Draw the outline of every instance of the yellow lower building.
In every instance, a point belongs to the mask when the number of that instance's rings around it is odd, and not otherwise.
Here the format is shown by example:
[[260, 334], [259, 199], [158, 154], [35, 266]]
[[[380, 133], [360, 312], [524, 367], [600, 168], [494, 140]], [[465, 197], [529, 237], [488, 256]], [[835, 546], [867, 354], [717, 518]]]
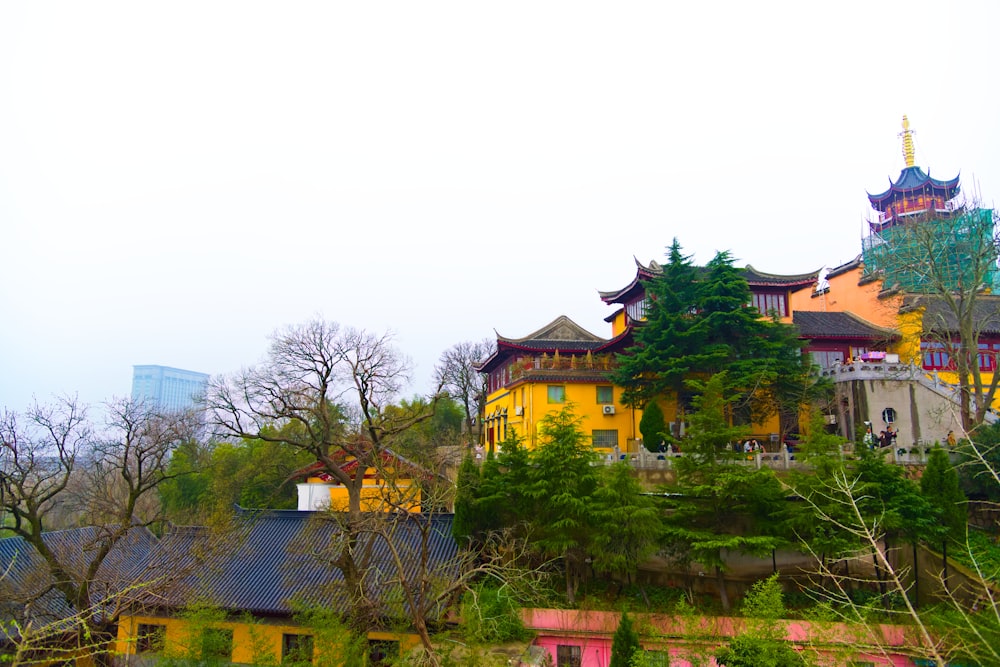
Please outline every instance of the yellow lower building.
[[497, 351], [480, 365], [479, 370], [487, 376], [488, 391], [483, 418], [484, 445], [492, 452], [504, 440], [516, 434], [529, 449], [538, 446], [538, 425], [544, 417], [571, 405], [576, 415], [582, 418], [583, 429], [593, 440], [594, 447], [606, 456], [635, 450], [640, 436], [638, 427], [641, 411], [624, 405], [621, 400], [621, 389], [614, 386], [609, 378], [617, 355], [629, 344], [630, 338], [624, 335], [611, 339], [603, 339], [587, 331], [564, 315], [524, 338], [497, 337]]
[[[358, 529], [355, 553], [365, 597], [372, 605], [373, 625], [360, 638], [344, 630], [355, 598], [336, 562], [343, 546], [341, 519], [336, 513], [289, 511], [241, 512], [235, 528], [223, 534], [192, 528], [175, 529], [161, 539], [160, 554], [171, 561], [168, 569], [176, 573], [160, 587], [143, 590], [119, 621], [117, 648], [126, 664], [146, 666], [161, 657], [248, 664], [308, 663], [336, 665], [348, 644], [368, 655], [369, 665], [379, 665], [403, 654], [421, 642], [417, 634], [407, 630], [412, 621], [406, 610], [392, 601], [402, 598], [423, 601], [431, 608], [428, 624], [444, 622], [432, 614], [444, 612], [424, 599], [434, 594], [434, 582], [451, 581], [458, 573], [458, 549], [451, 532], [452, 515], [373, 512], [362, 518], [364, 526]], [[408, 567], [405, 578], [396, 571], [400, 562]], [[402, 579], [412, 590], [398, 590]]]
[[340, 634], [327, 628], [298, 624], [287, 618], [257, 618], [245, 615], [237, 619], [204, 617], [200, 618], [147, 615], [135, 615], [122, 618], [118, 627], [117, 650], [121, 664], [127, 667], [145, 667], [163, 657], [210, 662], [265, 665], [318, 663], [338, 665], [338, 658], [348, 650], [347, 644], [355, 641], [355, 649], [367, 653], [369, 665], [381, 665], [404, 654], [419, 644], [419, 638], [415, 634], [371, 631], [359, 643], [346, 633]]

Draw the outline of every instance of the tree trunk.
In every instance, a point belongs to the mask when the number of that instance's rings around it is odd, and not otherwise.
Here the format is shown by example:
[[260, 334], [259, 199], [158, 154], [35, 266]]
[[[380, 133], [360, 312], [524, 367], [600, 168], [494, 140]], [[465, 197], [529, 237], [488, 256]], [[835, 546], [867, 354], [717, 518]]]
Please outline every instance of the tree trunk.
[[715, 568], [716, 572], [717, 584], [719, 588], [720, 599], [724, 611], [730, 611], [731, 606], [726, 588], [726, 583], [721, 566], [716, 566]]
[[427, 663], [435, 667], [439, 667], [440, 663], [435, 653], [433, 644], [425, 623], [422, 618], [418, 618], [415, 627], [420, 638], [422, 644], [425, 649]]
[[570, 564], [568, 559], [565, 560], [565, 579], [567, 599], [570, 605], [575, 605], [575, 589], [573, 584]]

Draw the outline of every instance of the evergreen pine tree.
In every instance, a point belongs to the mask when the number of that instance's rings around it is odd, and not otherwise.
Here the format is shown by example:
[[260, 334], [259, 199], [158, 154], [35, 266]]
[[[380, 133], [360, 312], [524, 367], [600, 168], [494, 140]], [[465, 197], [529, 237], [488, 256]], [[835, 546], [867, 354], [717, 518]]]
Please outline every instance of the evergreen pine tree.
[[752, 304], [752, 293], [746, 280], [728, 252], [719, 252], [702, 270], [694, 267], [675, 239], [661, 275], [645, 283], [647, 297], [645, 322], [633, 330], [635, 345], [619, 356], [619, 366], [612, 380], [624, 388], [624, 401], [631, 405], [643, 405], [660, 396], [674, 400], [676, 407], [675, 424], [683, 421], [685, 408], [697, 394], [687, 381], [727, 371], [727, 394], [737, 395], [739, 409], [726, 417], [739, 423], [759, 422], [777, 411], [797, 406], [810, 382], [808, 358], [801, 354], [802, 344], [791, 326], [761, 315]]
[[784, 501], [784, 492], [770, 468], [757, 469], [728, 463], [734, 454], [730, 444], [739, 438], [742, 432], [739, 427], [730, 427], [724, 416], [729, 399], [724, 394], [725, 374], [718, 374], [697, 388], [702, 393], [695, 401], [697, 409], [691, 416], [691, 430], [686, 443], [685, 456], [677, 460], [679, 494], [670, 494], [667, 500], [669, 510], [664, 516], [664, 538], [668, 552], [672, 552], [678, 561], [695, 561], [715, 570], [722, 606], [727, 611], [730, 607], [724, 576], [728, 554], [737, 552], [766, 556], [783, 543], [778, 536], [770, 534], [768, 525]]
[[631, 620], [626, 611], [622, 616], [613, 638], [609, 667], [631, 667], [633, 654], [642, 650], [638, 634], [634, 628]]
[[456, 482], [456, 494], [454, 504], [454, 517], [452, 527], [452, 533], [458, 543], [463, 545], [482, 529], [477, 512], [477, 496], [479, 492], [480, 476], [478, 467], [471, 457], [467, 452], [458, 471]]
[[966, 498], [960, 487], [958, 473], [952, 465], [945, 450], [938, 445], [932, 450], [920, 482], [921, 493], [930, 505], [938, 520], [933, 532], [933, 538], [937, 539], [942, 551], [945, 583], [947, 583], [948, 571], [947, 557], [949, 544], [963, 543], [966, 537], [967, 519]]
[[640, 563], [655, 552], [661, 526], [660, 516], [651, 498], [643, 493], [643, 489], [626, 463], [620, 462], [604, 468], [592, 499], [593, 537], [589, 551], [595, 572], [616, 574], [630, 582]]
[[[674, 239], [661, 275], [643, 284], [646, 294], [645, 323], [633, 331], [635, 345], [619, 356], [619, 367], [612, 380], [624, 389], [623, 399], [629, 405], [645, 405], [658, 396], [674, 397], [679, 406], [684, 404], [685, 380], [689, 370], [683, 361], [698, 348], [698, 338], [691, 330], [695, 320], [695, 292], [697, 273], [690, 256], [683, 255], [678, 240]], [[683, 415], [676, 415], [675, 421], [681, 420]]]
[[666, 433], [667, 429], [664, 417], [663, 411], [655, 400], [650, 400], [643, 409], [643, 414], [639, 424], [639, 429], [643, 437], [643, 442], [646, 449], [652, 452], [658, 451], [660, 443], [668, 438]]
[[592, 497], [597, 485], [597, 469], [593, 465], [595, 457], [590, 439], [581, 429], [582, 418], [575, 415], [570, 406], [558, 412], [546, 415], [540, 422], [540, 446], [530, 453], [530, 465], [525, 472], [525, 496], [533, 502], [530, 521], [534, 546], [550, 558], [562, 558], [565, 569], [567, 597], [571, 604], [575, 601], [575, 591], [585, 568], [585, 557], [592, 535]]

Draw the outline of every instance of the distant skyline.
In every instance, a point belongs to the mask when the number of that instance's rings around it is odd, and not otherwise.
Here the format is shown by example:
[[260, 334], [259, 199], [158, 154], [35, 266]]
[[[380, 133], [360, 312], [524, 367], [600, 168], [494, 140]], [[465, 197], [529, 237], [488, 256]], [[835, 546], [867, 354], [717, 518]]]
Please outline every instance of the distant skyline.
[[773, 273], [801, 273], [846, 262], [860, 253], [869, 192], [881, 192], [903, 167], [899, 134], [904, 113], [915, 132], [917, 164], [939, 179], [961, 173], [963, 190], [993, 207], [1000, 192], [1000, 132], [995, 45], [1000, 6], [992, 2], [688, 3], [507, 2], [267, 3], [263, 2], [64, 2], [0, 3], [0, 220], [4, 268], [0, 289], [0, 408], [18, 410], [69, 393], [90, 404], [129, 394], [133, 364], [153, 363], [222, 375], [259, 362], [274, 330], [320, 316], [354, 327], [395, 332], [395, 344], [415, 362], [409, 395], [427, 391], [440, 352], [460, 341], [526, 335], [563, 314], [601, 337], [611, 335], [597, 291], [618, 289], [634, 277], [634, 259], [661, 261], [674, 236], [699, 264], [728, 249], [738, 263]]

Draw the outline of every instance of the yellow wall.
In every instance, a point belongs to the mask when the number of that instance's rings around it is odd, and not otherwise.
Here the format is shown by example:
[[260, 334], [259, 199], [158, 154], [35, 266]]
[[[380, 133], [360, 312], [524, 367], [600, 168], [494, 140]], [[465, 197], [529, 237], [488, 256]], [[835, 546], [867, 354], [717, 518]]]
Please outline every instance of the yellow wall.
[[923, 328], [922, 320], [923, 308], [911, 312], [898, 315], [897, 327], [901, 335], [901, 340], [895, 347], [901, 361], [905, 363], [914, 363], [922, 366], [922, 356], [920, 350], [921, 335]]
[[625, 331], [627, 324], [627, 319], [625, 310], [623, 307], [614, 317], [611, 322], [612, 334], [612, 338], [616, 337]]
[[[395, 511], [400, 508], [405, 508], [410, 512], [421, 512], [421, 493], [419, 487], [413, 485], [411, 479], [405, 478], [395, 479], [391, 485], [384, 484], [378, 478], [366, 479], [361, 490], [361, 509], [366, 512], [385, 511]], [[335, 511], [346, 511], [348, 507], [348, 490], [344, 485], [338, 484], [330, 487], [330, 510]], [[309, 477], [307, 483], [330, 484], [319, 478]], [[390, 468], [382, 474], [390, 477], [395, 473]], [[375, 476], [375, 469], [370, 468], [366, 476]]]
[[[285, 623], [262, 620], [254, 623], [227, 621], [206, 623], [208, 627], [233, 630], [233, 646], [232, 663], [254, 663], [253, 647], [255, 642], [273, 655], [275, 662], [280, 662], [282, 651], [282, 638], [283, 634], [312, 635], [312, 629]], [[135, 655], [135, 640], [139, 623], [165, 626], [165, 639], [164, 654], [184, 655], [191, 640], [191, 631], [188, 620], [169, 617], [147, 616], [122, 617], [119, 624], [116, 652], [124, 656]], [[370, 640], [388, 640], [399, 641], [401, 654], [419, 645], [418, 635], [381, 632], [368, 632], [366, 638]], [[337, 648], [317, 644], [314, 649], [314, 655]]]
[[[637, 428], [642, 411], [626, 407], [621, 401], [622, 389], [605, 382], [568, 383], [524, 381], [488, 395], [485, 411], [486, 415], [496, 414], [499, 410], [506, 409], [508, 435], [512, 430], [524, 438], [524, 445], [530, 449], [538, 447], [538, 424], [547, 414], [556, 413], [571, 403], [575, 414], [582, 419], [581, 429], [589, 437], [594, 429], [618, 431], [618, 447], [623, 452], [634, 449], [633, 439], [640, 437]], [[604, 415], [604, 404], [597, 403], [597, 386], [612, 387], [614, 415]], [[548, 403], [548, 386], [565, 387], [565, 403]], [[503, 439], [502, 430], [497, 437], [497, 442]], [[485, 425], [495, 425], [500, 422], [492, 421]], [[601, 449], [605, 453], [611, 450]]]

